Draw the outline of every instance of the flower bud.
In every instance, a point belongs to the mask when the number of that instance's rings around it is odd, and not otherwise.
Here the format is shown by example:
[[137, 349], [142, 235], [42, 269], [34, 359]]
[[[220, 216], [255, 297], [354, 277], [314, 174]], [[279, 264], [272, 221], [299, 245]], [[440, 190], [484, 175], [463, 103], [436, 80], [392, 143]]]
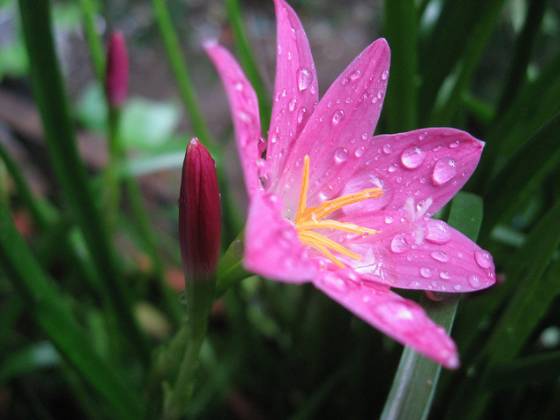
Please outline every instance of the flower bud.
[[105, 85], [106, 96], [110, 106], [115, 107], [121, 106], [127, 98], [128, 90], [128, 80], [129, 74], [127, 50], [124, 35], [120, 32], [112, 32], [108, 42], [107, 51]]
[[179, 235], [182, 258], [187, 279], [192, 280], [205, 277], [215, 272], [218, 260], [220, 248], [221, 218], [220, 197], [214, 160], [204, 146], [195, 137], [188, 145], [183, 165], [179, 205]]

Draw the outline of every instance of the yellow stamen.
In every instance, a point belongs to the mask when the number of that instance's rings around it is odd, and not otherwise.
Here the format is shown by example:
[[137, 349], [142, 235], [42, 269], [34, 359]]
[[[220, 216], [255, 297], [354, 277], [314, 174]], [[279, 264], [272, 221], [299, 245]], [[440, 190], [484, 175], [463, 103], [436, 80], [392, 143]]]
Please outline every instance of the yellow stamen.
[[384, 192], [379, 188], [369, 188], [358, 192], [345, 195], [332, 200], [328, 200], [315, 207], [307, 208], [307, 197], [309, 185], [310, 159], [306, 154], [303, 164], [303, 173], [298, 206], [295, 221], [296, 229], [301, 242], [318, 251], [340, 268], [344, 268], [344, 265], [330, 250], [354, 260], [360, 260], [361, 256], [322, 234], [312, 231], [316, 229], [337, 230], [357, 234], [365, 234], [369, 235], [379, 233], [376, 230], [354, 224], [324, 218], [344, 207], [353, 204], [369, 199], [381, 197]]

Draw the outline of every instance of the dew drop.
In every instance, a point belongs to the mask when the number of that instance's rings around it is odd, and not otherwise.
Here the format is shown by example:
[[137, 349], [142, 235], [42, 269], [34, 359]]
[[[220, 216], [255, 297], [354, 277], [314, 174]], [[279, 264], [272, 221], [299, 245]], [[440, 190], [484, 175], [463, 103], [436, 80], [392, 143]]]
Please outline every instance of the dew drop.
[[381, 76], [382, 80], [387, 80], [388, 78], [388, 70], [385, 70], [383, 71]]
[[362, 146], [358, 148], [357, 148], [354, 153], [355, 157], [358, 158], [362, 157], [365, 152], [365, 148], [366, 147]]
[[384, 144], [382, 148], [384, 154], [390, 154], [392, 150], [392, 146], [389, 144]]
[[393, 218], [393, 217], [388, 215], [386, 216], [385, 216], [384, 220], [386, 224], [392, 224], [394, 219]]
[[438, 244], [444, 244], [448, 242], [451, 238], [451, 232], [448, 226], [444, 222], [437, 220], [432, 220], [428, 222], [427, 227], [426, 239], [431, 242]]
[[456, 164], [455, 160], [448, 157], [438, 160], [434, 166], [432, 177], [433, 183], [439, 186], [443, 185], [452, 179], [456, 174]]
[[323, 280], [324, 284], [335, 291], [341, 292], [345, 292], [347, 288], [346, 289], [346, 284], [344, 280], [335, 275], [331, 274], [326, 274], [323, 278]]
[[239, 92], [243, 91], [244, 87], [243, 88], [243, 83], [238, 81], [234, 85], [235, 90], [239, 91]]
[[393, 253], [401, 253], [405, 252], [408, 248], [408, 245], [405, 238], [404, 234], [399, 234], [394, 237], [393, 238], [390, 245], [390, 248]]
[[460, 141], [458, 140], [456, 141], [455, 141], [451, 143], [450, 143], [448, 147], [452, 149], [455, 149], [459, 147], [460, 143]]
[[252, 122], [251, 121], [251, 115], [244, 111], [239, 111], [238, 114], [239, 119], [243, 122], [248, 123]]
[[393, 173], [397, 171], [397, 166], [393, 164], [389, 166], [388, 171], [389, 173]]
[[342, 110], [338, 110], [333, 114], [332, 119], [332, 124], [334, 125], [338, 125], [343, 118], [344, 117], [344, 113]]
[[478, 276], [474, 275], [469, 276], [468, 281], [470, 285], [474, 288], [476, 288], [480, 287], [481, 282]]
[[492, 258], [490, 254], [486, 251], [481, 251], [477, 250], [474, 254], [476, 262], [481, 268], [486, 269], [490, 268], [492, 265]]
[[297, 118], [297, 122], [298, 124], [302, 124], [303, 121], [306, 113], [307, 111], [306, 107], [302, 107], [298, 112]]
[[357, 70], [350, 75], [350, 80], [354, 82], [354, 81], [358, 80], [361, 76], [361, 71], [359, 70]]
[[341, 164], [345, 162], [347, 160], [348, 156], [348, 150], [345, 148], [337, 148], [334, 154], [334, 162], [337, 164]]
[[433, 251], [430, 255], [434, 260], [445, 263], [449, 261], [449, 256], [443, 251]]
[[273, 135], [270, 140], [271, 143], [273, 144], [277, 143], [278, 139], [279, 138], [275, 135]]
[[431, 270], [430, 269], [426, 267], [422, 267], [421, 269], [420, 267], [420, 275], [424, 278], [430, 278], [432, 274]]
[[401, 155], [401, 162], [403, 166], [409, 169], [415, 169], [419, 167], [423, 162], [426, 156], [425, 152], [418, 147], [412, 147], [404, 150]]
[[442, 271], [439, 276], [441, 279], [445, 280], [449, 280], [451, 278], [450, 274], [446, 271]]
[[313, 76], [311, 72], [306, 68], [302, 68], [298, 70], [297, 78], [298, 76], [298, 88], [300, 92], [302, 92], [309, 88], [313, 79]]
[[257, 144], [258, 151], [259, 155], [261, 155], [265, 152], [266, 148], [266, 140], [265, 142], [264, 138], [260, 137]]
[[298, 101], [294, 98], [295, 99], [290, 100], [289, 105], [288, 103], [289, 111], [292, 112], [295, 110], [297, 102]]

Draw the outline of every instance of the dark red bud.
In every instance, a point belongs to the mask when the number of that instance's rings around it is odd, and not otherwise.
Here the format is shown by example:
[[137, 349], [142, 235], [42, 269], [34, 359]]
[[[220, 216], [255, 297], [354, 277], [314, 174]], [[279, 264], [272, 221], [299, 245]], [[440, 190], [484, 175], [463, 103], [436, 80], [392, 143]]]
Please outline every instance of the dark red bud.
[[127, 98], [128, 90], [128, 83], [129, 71], [127, 50], [124, 35], [120, 32], [112, 32], [108, 41], [107, 52], [105, 86], [106, 94], [109, 104], [114, 107], [118, 107], [122, 105]]
[[220, 252], [221, 218], [220, 198], [215, 163], [206, 148], [195, 138], [188, 144], [183, 166], [179, 205], [179, 234], [182, 257], [187, 279], [190, 280], [204, 277], [215, 272]]

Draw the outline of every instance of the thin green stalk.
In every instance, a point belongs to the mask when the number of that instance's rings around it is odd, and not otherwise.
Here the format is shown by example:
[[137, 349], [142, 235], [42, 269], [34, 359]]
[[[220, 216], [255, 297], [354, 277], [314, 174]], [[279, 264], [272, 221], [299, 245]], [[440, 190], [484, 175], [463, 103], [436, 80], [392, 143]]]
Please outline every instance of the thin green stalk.
[[120, 146], [119, 136], [120, 114], [120, 109], [114, 106], [108, 105], [108, 125], [107, 129], [108, 139], [108, 161], [104, 175], [104, 207], [106, 210], [106, 217], [112, 231], [117, 222], [121, 198], [121, 180], [119, 176], [118, 171], [122, 161], [122, 150]]
[[164, 398], [163, 420], [175, 420], [182, 417], [194, 391], [195, 377], [198, 367], [200, 350], [206, 335], [208, 319], [213, 299], [215, 280], [213, 275], [206, 278], [191, 278], [186, 289], [186, 309], [187, 313], [186, 326], [187, 342], [183, 358], [181, 362], [176, 382], [172, 389], [167, 389]]
[[26, 311], [74, 370], [91, 388], [111, 405], [115, 418], [132, 420], [139, 417], [142, 404], [129, 385], [124, 383], [116, 374], [113, 366], [108, 365], [93, 351], [88, 337], [76, 323], [74, 315], [70, 312], [68, 302], [41, 267], [14, 225], [7, 205], [0, 203], [0, 268], [5, 272], [26, 305]]
[[80, 0], [80, 7], [82, 12], [84, 32], [88, 46], [92, 63], [97, 79], [103, 82], [105, 77], [105, 58], [103, 45], [100, 38], [97, 33], [96, 24], [96, 9], [95, 0]]
[[142, 361], [147, 364], [150, 356], [147, 341], [139, 329], [132, 313], [130, 297], [121, 277], [107, 229], [95, 204], [84, 165], [80, 159], [77, 149], [74, 130], [61, 74], [55, 51], [52, 33], [50, 4], [48, 0], [19, 0], [22, 27], [30, 63], [30, 72], [34, 96], [39, 108], [51, 161], [57, 179], [74, 218], [81, 229], [96, 267], [99, 272], [125, 335], [127, 335]]
[[152, 0], [152, 5], [155, 17], [161, 36], [163, 40], [166, 54], [178, 86], [180, 96], [187, 112], [190, 117], [193, 128], [195, 134], [205, 146], [209, 149], [213, 156], [219, 157], [219, 145], [212, 137], [204, 120], [198, 105], [199, 101], [196, 94], [190, 75], [188, 68], [184, 60], [177, 34], [172, 23], [166, 0]]
[[271, 113], [271, 101], [265, 85], [259, 71], [250, 46], [246, 32], [238, 0], [226, 0], [226, 6], [228, 17], [234, 36], [235, 46], [239, 56], [241, 64], [249, 80], [254, 88], [258, 98], [261, 122], [263, 132], [267, 132], [270, 123]]
[[54, 210], [49, 207], [35, 198], [26, 180], [15, 161], [12, 158], [2, 143], [0, 141], [0, 159], [3, 161], [8, 172], [15, 185], [17, 193], [18, 193], [28, 209], [35, 224], [40, 230], [44, 230], [47, 226], [53, 215], [52, 212]]
[[511, 104], [519, 89], [523, 85], [527, 78], [527, 70], [537, 35], [546, 10], [547, 0], [527, 0], [527, 15], [522, 29], [517, 39], [513, 58], [511, 61], [508, 73], [498, 102], [497, 113], [502, 113]]
[[395, 132], [411, 130], [417, 126], [417, 93], [418, 89], [417, 54], [417, 14], [414, 0], [386, 0], [384, 4], [385, 18], [384, 24], [388, 39], [392, 49], [392, 66], [391, 77], [388, 88], [386, 106], [388, 107], [387, 120], [389, 132]]

